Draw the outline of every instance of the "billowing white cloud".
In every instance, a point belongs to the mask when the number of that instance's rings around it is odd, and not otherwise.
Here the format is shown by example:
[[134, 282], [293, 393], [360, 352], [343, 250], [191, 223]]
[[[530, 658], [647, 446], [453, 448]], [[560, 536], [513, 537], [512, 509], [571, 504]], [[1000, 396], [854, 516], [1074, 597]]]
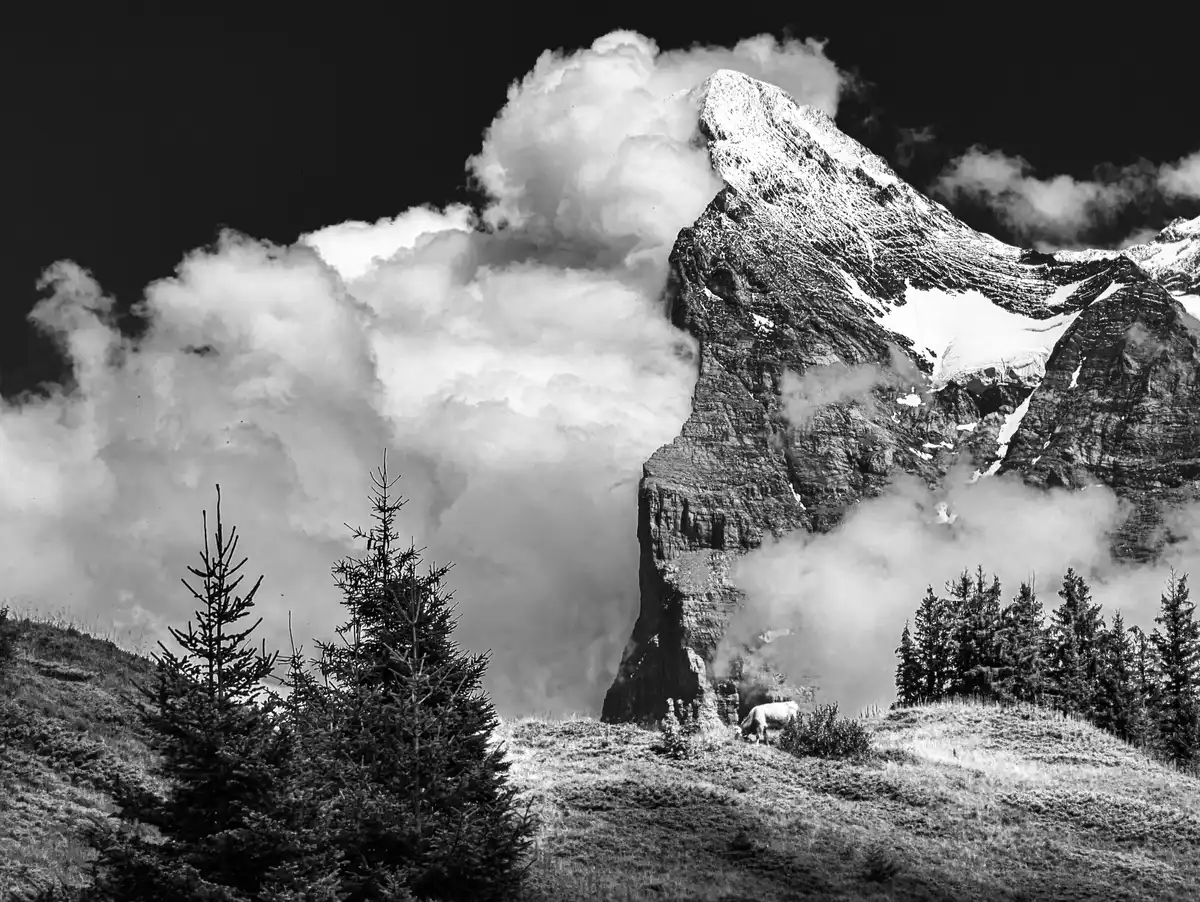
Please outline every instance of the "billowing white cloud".
[[1143, 167], [1126, 167], [1109, 179], [1081, 180], [1065, 174], [1042, 179], [1035, 175], [1032, 166], [1023, 158], [975, 146], [948, 165], [931, 188], [932, 194], [950, 203], [966, 198], [984, 203], [991, 207], [1020, 240], [1045, 248], [1076, 246], [1092, 228], [1112, 222], [1118, 213], [1145, 198], [1153, 188], [1153, 179], [1148, 177]]
[[1159, 184], [1163, 192], [1169, 197], [1200, 198], [1200, 150], [1161, 168], [1159, 175]]
[[441, 211], [429, 206], [413, 208], [391, 219], [382, 219], [374, 223], [351, 221], [329, 226], [304, 236], [305, 242], [318, 249], [321, 257], [346, 280], [357, 278], [399, 251], [413, 248], [421, 239], [446, 231], [469, 231], [472, 227], [472, 210], [464, 205], [453, 205]]
[[248, 573], [266, 575], [258, 600], [269, 644], [286, 643], [288, 611], [294, 612], [296, 638], [326, 637], [343, 615], [328, 569], [342, 554], [360, 553], [343, 524], [368, 525], [370, 476], [383, 450], [408, 502], [397, 525], [436, 563], [456, 562], [450, 578], [462, 616], [458, 639], [469, 647], [495, 650], [488, 683], [501, 712], [595, 710], [612, 677], [637, 609], [636, 487], [644, 459], [675, 435], [688, 410], [695, 366], [692, 340], [667, 323], [658, 300], [675, 234], [695, 219], [720, 187], [697, 140], [695, 110], [674, 95], [724, 66], [782, 84], [800, 99], [834, 112], [841, 77], [817, 44], [753, 38], [733, 47], [661, 52], [645, 37], [619, 31], [574, 54], [546, 53], [510, 94], [468, 167], [493, 199], [479, 219], [465, 207], [420, 207], [374, 224], [343, 222], [282, 248], [233, 233], [185, 257], [175, 276], [148, 286], [141, 309], [149, 328], [137, 341], [123, 337], [111, 319], [112, 304], [89, 274], [67, 261], [50, 269], [34, 320], [57, 337], [73, 367], [73, 382], [47, 397], [27, 398], [0, 408], [0, 456], [9, 475], [0, 491], [0, 582], [22, 607], [68, 608], [81, 621], [145, 629], [151, 641], [190, 615], [194, 602], [178, 581], [202, 547], [200, 509], [213, 509], [213, 482], [222, 484], [224, 519], [239, 528]]
[[[1145, 161], [1121, 167], [1105, 166], [1097, 169], [1092, 179], [1080, 179], [1063, 174], [1041, 178], [1024, 158], [976, 146], [948, 164], [930, 188], [930, 194], [952, 204], [967, 199], [990, 207], [1019, 240], [1043, 250], [1081, 247], [1097, 229], [1112, 224], [1120, 214], [1146, 206], [1160, 198], [1169, 202], [1200, 197], [1200, 150], [1171, 163], [1155, 165]], [[1144, 229], [1118, 243], [1123, 248], [1157, 232]]]
[[[1007, 604], [1023, 580], [1032, 580], [1048, 614], [1061, 603], [1057, 594], [1065, 568], [1073, 567], [1087, 577], [1107, 619], [1120, 607], [1127, 623], [1152, 631], [1161, 589], [1170, 565], [1194, 574], [1200, 564], [1200, 549], [1193, 540], [1169, 548], [1163, 561], [1142, 567], [1112, 561], [1108, 535], [1127, 512], [1111, 491], [1099, 484], [1080, 491], [1044, 491], [1025, 486], [1016, 474], [971, 481], [970, 467], [952, 468], [943, 488], [935, 490], [902, 473], [883, 494], [853, 506], [840, 526], [828, 534], [792, 533], [739, 559], [730, 579], [747, 594], [745, 606], [736, 614], [717, 658], [719, 670], [737, 645], [769, 629], [792, 628], [793, 635], [776, 639], [766, 650], [786, 673], [819, 675], [819, 702], [837, 701], [843, 711], [854, 713], [873, 703], [885, 706], [895, 698], [895, 651], [906, 619], [910, 619], [929, 585], [942, 594], [945, 582], [978, 565], [1001, 578]], [[1200, 509], [1194, 506], [1174, 512], [1176, 534], [1193, 535]]]

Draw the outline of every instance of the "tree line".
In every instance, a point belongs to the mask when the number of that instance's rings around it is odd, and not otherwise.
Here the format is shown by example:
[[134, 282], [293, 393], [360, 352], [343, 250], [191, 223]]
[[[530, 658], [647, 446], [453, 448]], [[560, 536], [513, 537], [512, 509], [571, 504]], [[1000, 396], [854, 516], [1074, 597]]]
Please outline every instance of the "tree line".
[[[341, 560], [332, 570], [346, 616], [335, 641], [317, 644], [317, 657], [307, 658], [294, 646], [286, 659], [250, 641], [262, 618], [249, 622], [262, 577], [241, 594], [236, 530], [223, 531], [218, 485], [215, 533], [209, 543], [207, 512], [201, 566], [188, 568], [198, 584], [182, 581], [199, 603], [194, 622], [170, 631], [182, 655], [159, 643], [153, 680], [138, 687], [137, 705], [160, 755], [165, 794], [132, 784], [116, 787], [117, 813], [85, 835], [97, 853], [86, 889], [56, 887], [39, 898], [98, 902], [170, 900], [221, 902], [398, 902], [405, 900], [508, 900], [519, 896], [536, 821], [516, 799], [504, 750], [491, 739], [499, 720], [481, 684], [489, 656], [462, 651], [451, 637], [457, 621], [444, 581], [449, 566], [419, 572], [420, 551], [397, 542], [393, 519], [404, 502], [391, 497], [385, 459], [374, 478], [373, 528], [353, 533], [366, 544], [366, 556]], [[267, 689], [279, 663], [287, 670], [276, 692]]]
[[930, 585], [911, 619], [906, 621], [896, 652], [899, 659], [895, 677], [898, 705], [912, 705], [958, 697], [976, 697], [1003, 703], [1023, 702], [1050, 707], [1085, 719], [1125, 740], [1187, 768], [1200, 764], [1200, 625], [1189, 597], [1188, 577], [1171, 571], [1161, 598], [1155, 627], [1149, 635], [1136, 626], [1127, 626], [1119, 609], [1107, 624], [1084, 576], [1068, 568], [1057, 594], [1060, 601], [1048, 618], [1031, 582], [1022, 582], [1015, 596], [1005, 604], [999, 578], [987, 579], [981, 566], [947, 582], [941, 596]]

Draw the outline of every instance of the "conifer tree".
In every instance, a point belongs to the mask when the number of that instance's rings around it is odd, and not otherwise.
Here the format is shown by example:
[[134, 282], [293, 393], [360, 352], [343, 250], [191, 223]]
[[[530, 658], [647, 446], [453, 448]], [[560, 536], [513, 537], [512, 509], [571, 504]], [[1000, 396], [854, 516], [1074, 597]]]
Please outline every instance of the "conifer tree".
[[1046, 686], [1046, 641], [1043, 608], [1031, 582], [1023, 582], [1011, 603], [1004, 608], [997, 638], [999, 666], [999, 675], [995, 687], [999, 698], [1008, 701], [1022, 701], [1035, 704], [1041, 703]]
[[1125, 626], [1121, 612], [1117, 610], [1114, 614], [1111, 627], [1102, 633], [1100, 645], [1101, 665], [1095, 709], [1095, 724], [1126, 741], [1133, 741], [1144, 732], [1145, 703], [1138, 693], [1136, 651], [1133, 638]]
[[955, 615], [952, 637], [955, 658], [952, 692], [961, 695], [991, 697], [999, 663], [996, 635], [1000, 617], [1000, 599], [1002, 592], [998, 578], [994, 576], [990, 584], [985, 580], [982, 566], [978, 566], [974, 579], [967, 570], [947, 585]]
[[930, 584], [915, 614], [913, 639], [920, 673], [923, 680], [921, 695], [924, 701], [937, 701], [943, 699], [949, 685], [953, 664], [953, 650], [950, 643], [951, 613], [948, 603], [937, 595]]
[[1128, 628], [1133, 648], [1134, 672], [1134, 684], [1143, 715], [1135, 724], [1135, 731], [1129, 740], [1137, 746], [1153, 750], [1159, 749], [1160, 744], [1157, 724], [1153, 715], [1159, 708], [1161, 685], [1153, 643], [1140, 627], [1134, 626]]
[[926, 683], [917, 647], [912, 638], [909, 627], [909, 622], [906, 620], [902, 633], [900, 646], [896, 650], [899, 660], [896, 672], [897, 701], [903, 705], [912, 705], [921, 702]]
[[1050, 630], [1051, 672], [1056, 702], [1064, 711], [1094, 717], [1100, 665], [1100, 635], [1105, 626], [1100, 614], [1101, 606], [1091, 604], [1090, 589], [1083, 577], [1070, 568], [1063, 578], [1059, 594], [1063, 601], [1053, 614]]
[[1152, 632], [1151, 641], [1157, 654], [1161, 685], [1156, 714], [1163, 750], [1176, 764], [1190, 763], [1200, 756], [1200, 625], [1195, 616], [1195, 605], [1190, 600], [1186, 574], [1178, 578], [1172, 568], [1167, 586], [1167, 592], [1160, 597], [1160, 613], [1154, 620], [1160, 626]]
[[[245, 558], [234, 564], [238, 538], [235, 529], [224, 535], [218, 485], [214, 555], [210, 550], [206, 510], [203, 515], [204, 535], [203, 568], [187, 568], [202, 581], [200, 591], [181, 580], [201, 606], [185, 630], [169, 629], [185, 654], [177, 655], [160, 642], [153, 685], [137, 687], [143, 698], [139, 705], [163, 761], [162, 774], [171, 785], [165, 799], [132, 790], [121, 793], [118, 829], [91, 831], [90, 838], [99, 850], [88, 900], [240, 900], [253, 898], [275, 855], [248, 826], [256, 813], [266, 807], [287, 747], [274, 727], [271, 700], [263, 698], [262, 681], [272, 672], [276, 658], [246, 641], [262, 620], [244, 627], [263, 577], [244, 595], [237, 594]], [[154, 843], [136, 825], [138, 821], [156, 826], [164, 841]]]
[[[393, 523], [404, 501], [391, 499], [385, 459], [375, 478], [374, 527], [354, 534], [366, 541], [367, 557], [340, 561], [333, 570], [349, 619], [337, 629], [340, 643], [319, 643], [318, 670], [324, 681], [299, 676], [302, 694], [294, 716], [311, 766], [305, 778], [309, 784], [337, 787], [336, 803], [325, 807], [326, 824], [316, 833], [295, 830], [295, 849], [313, 848], [315, 837], [337, 853], [315, 867], [301, 855], [281, 871], [281, 899], [290, 898], [297, 875], [323, 875], [332, 894], [349, 902], [404, 898], [487, 901], [512, 899], [519, 890], [533, 826], [531, 819], [517, 808], [504, 751], [489, 740], [498, 720], [481, 684], [489, 655], [462, 652], [450, 636], [457, 622], [443, 583], [449, 566], [418, 573], [421, 554], [413, 545], [400, 550]], [[318, 791], [298, 793], [301, 808], [321, 798]]]

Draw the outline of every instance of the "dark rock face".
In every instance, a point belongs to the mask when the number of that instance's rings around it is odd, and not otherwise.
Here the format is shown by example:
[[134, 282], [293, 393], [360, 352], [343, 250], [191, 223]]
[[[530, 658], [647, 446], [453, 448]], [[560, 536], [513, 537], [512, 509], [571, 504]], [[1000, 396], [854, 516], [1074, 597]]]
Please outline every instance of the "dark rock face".
[[[697, 705], [710, 720], [733, 721], [763, 698], [811, 698], [810, 676], [773, 674], [753, 646], [744, 648], [726, 675], [713, 674], [714, 656], [741, 597], [728, 578], [738, 556], [792, 530], [829, 531], [857, 501], [879, 494], [899, 469], [935, 484], [961, 455], [990, 471], [1017, 469], [1033, 484], [1080, 486], [1099, 479], [1130, 500], [1135, 512], [1114, 542], [1119, 553], [1144, 557], [1169, 538], [1161, 529], [1160, 505], [1194, 497], [1200, 472], [1200, 398], [1197, 325], [1163, 287], [1125, 256], [1102, 255], [1067, 260], [1021, 251], [975, 232], [895, 177], [884, 164], [815, 111], [797, 108], [782, 91], [735, 73], [720, 72], [695, 95], [714, 166], [728, 185], [674, 245], [667, 299], [670, 319], [699, 339], [699, 372], [690, 415], [677, 438], [645, 463], [638, 508], [641, 610], [618, 675], [604, 702], [604, 720], [634, 720], [661, 717], [668, 697]], [[960, 353], [954, 341], [931, 341], [902, 308], [929, 302], [922, 292], [961, 297], [1033, 336], [1062, 336], [1040, 351], [996, 354], [991, 362]]]
[[1029, 484], [1080, 488], [1096, 480], [1109, 486], [1134, 507], [1113, 541], [1118, 556], [1146, 560], [1175, 538], [1163, 525], [1163, 511], [1200, 497], [1200, 323], [1157, 286], [1143, 281], [1128, 284], [1083, 312], [1059, 342], [1047, 365], [1047, 370], [1010, 445], [1001, 470], [1019, 470]]

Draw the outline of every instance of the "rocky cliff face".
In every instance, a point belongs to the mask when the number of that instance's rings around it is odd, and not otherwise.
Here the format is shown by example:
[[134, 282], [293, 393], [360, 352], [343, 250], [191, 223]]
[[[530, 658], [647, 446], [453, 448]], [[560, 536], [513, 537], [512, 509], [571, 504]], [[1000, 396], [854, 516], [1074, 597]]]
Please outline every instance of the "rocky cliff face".
[[1099, 479], [1131, 501], [1134, 512], [1113, 542], [1118, 553], [1146, 557], [1171, 538], [1161, 527], [1161, 506], [1197, 495], [1200, 437], [1200, 326], [1169, 292], [1196, 285], [1197, 266], [1180, 276], [1200, 251], [1197, 223], [1174, 223], [1139, 260], [1159, 260], [1157, 270], [1111, 252], [1052, 256], [1016, 249], [972, 230], [900, 180], [882, 160], [838, 131], [823, 113], [796, 106], [782, 90], [725, 70], [692, 92], [714, 167], [727, 184], [693, 226], [678, 235], [667, 296], [670, 319], [699, 339], [699, 371], [691, 413], [679, 436], [645, 464], [638, 509], [641, 609], [616, 680], [604, 701], [605, 720], [661, 717], [668, 697], [694, 703], [710, 719], [732, 720], [763, 697], [805, 697], [812, 676], [772, 674], [755, 647], [747, 647], [722, 679], [712, 672], [714, 655], [740, 597], [727, 578], [736, 557], [790, 530], [829, 531], [855, 502], [879, 493], [899, 469], [934, 483], [964, 454], [976, 462], [981, 478], [1002, 470], [1019, 470], [1031, 484], [1080, 486]]

